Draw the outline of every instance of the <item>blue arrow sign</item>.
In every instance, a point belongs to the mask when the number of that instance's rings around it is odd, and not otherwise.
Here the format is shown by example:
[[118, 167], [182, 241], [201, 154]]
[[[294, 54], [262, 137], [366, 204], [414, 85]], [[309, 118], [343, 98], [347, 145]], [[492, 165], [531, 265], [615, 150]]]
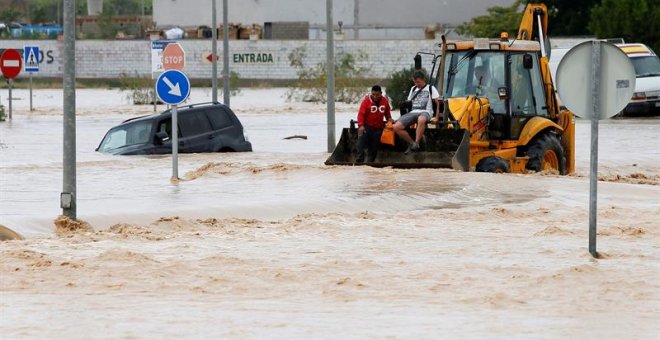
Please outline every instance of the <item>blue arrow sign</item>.
[[39, 47], [35, 46], [25, 46], [23, 54], [23, 63], [25, 72], [39, 72], [39, 58], [40, 56], [39, 51]]
[[156, 90], [159, 97], [163, 102], [172, 105], [178, 104], [186, 100], [190, 93], [190, 83], [188, 77], [182, 72], [178, 70], [168, 70], [163, 73], [157, 78], [156, 85]]

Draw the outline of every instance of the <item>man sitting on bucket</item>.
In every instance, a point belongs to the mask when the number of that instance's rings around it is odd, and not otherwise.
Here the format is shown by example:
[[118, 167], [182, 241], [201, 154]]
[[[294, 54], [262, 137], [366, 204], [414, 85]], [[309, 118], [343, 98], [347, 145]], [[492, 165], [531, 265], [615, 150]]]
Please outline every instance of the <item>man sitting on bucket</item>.
[[[439, 117], [439, 110], [440, 106], [439, 99], [439, 94], [436, 88], [427, 84], [424, 72], [420, 71], [416, 71], [413, 76], [413, 80], [415, 84], [411, 89], [407, 99], [412, 101], [412, 110], [399, 118], [394, 125], [393, 128], [397, 135], [409, 144], [405, 154], [416, 151], [420, 149], [420, 143], [423, 137], [427, 122], [435, 123]], [[414, 141], [405, 129], [415, 123], [417, 124], [416, 131], [416, 137]], [[432, 120], [433, 105], [433, 101], [436, 101], [436, 110]]]
[[357, 152], [357, 157], [356, 162], [364, 162], [364, 149], [366, 144], [368, 151], [368, 162], [374, 162], [380, 145], [380, 138], [384, 127], [383, 118], [386, 117], [388, 122], [392, 121], [391, 114], [391, 108], [388, 99], [382, 96], [382, 88], [378, 85], [374, 85], [371, 90], [371, 94], [366, 96], [361, 103], [358, 114], [358, 129]]

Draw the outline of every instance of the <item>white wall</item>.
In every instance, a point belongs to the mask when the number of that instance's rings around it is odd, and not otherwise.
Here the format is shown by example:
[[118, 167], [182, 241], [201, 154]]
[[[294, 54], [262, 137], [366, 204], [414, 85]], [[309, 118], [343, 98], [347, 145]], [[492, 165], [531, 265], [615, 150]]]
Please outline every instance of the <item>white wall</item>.
[[[306, 67], [311, 67], [326, 61], [326, 43], [321, 41], [291, 40], [287, 41], [267, 40], [232, 40], [229, 45], [230, 70], [238, 73], [240, 79], [293, 80], [298, 78], [297, 69], [291, 67], [288, 56], [295, 49], [303, 47], [306, 51], [303, 62]], [[76, 78], [118, 78], [122, 74], [151, 76], [151, 42], [144, 40], [123, 41], [89, 40], [78, 40], [76, 44]], [[336, 55], [351, 54], [356, 57], [361, 54], [366, 55], [366, 59], [356, 62], [357, 66], [369, 69], [367, 77], [385, 78], [391, 73], [413, 65], [413, 57], [417, 51], [438, 52], [438, 41], [429, 40], [371, 41], [337, 41], [335, 48]], [[55, 40], [34, 41], [24, 40], [7, 40], [2, 47], [20, 49], [28, 45], [37, 45], [43, 55], [40, 66], [40, 71], [33, 76], [37, 77], [61, 77], [63, 73], [63, 43]], [[191, 78], [200, 79], [211, 79], [212, 65], [203, 58], [211, 51], [211, 40], [190, 39], [179, 41], [186, 53], [186, 65], [183, 72]], [[238, 56], [246, 54], [268, 55], [270, 59], [265, 62], [240, 61]], [[222, 56], [222, 44], [220, 44], [218, 54]], [[26, 73], [21, 73], [18, 78], [27, 77]], [[222, 61], [217, 68], [222, 71]]]

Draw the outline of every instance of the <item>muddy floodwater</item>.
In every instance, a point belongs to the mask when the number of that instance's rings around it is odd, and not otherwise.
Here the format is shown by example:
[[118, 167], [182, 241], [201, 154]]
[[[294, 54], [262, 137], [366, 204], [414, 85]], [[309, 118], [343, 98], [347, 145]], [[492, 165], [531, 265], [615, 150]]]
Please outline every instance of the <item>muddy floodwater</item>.
[[[232, 107], [247, 130], [254, 153], [179, 154], [179, 182], [172, 182], [171, 156], [113, 156], [94, 152], [106, 131], [123, 120], [153, 112], [153, 106], [130, 106], [123, 93], [115, 90], [77, 90], [77, 187], [78, 219], [87, 223], [83, 229], [66, 221], [56, 224], [62, 187], [62, 90], [35, 90], [34, 111], [30, 112], [27, 90], [14, 90], [14, 119], [0, 123], [0, 223], [25, 236], [25, 240], [0, 242], [0, 335], [9, 338], [311, 338], [467, 338], [500, 337], [539, 338], [657, 338], [660, 330], [660, 151], [657, 142], [660, 118], [607, 120], [600, 123], [598, 245], [602, 258], [594, 260], [587, 252], [589, 182], [589, 121], [576, 121], [576, 174], [570, 176], [466, 173], [448, 170], [324, 166], [328, 154], [325, 105], [285, 101], [285, 89], [245, 89], [231, 100]], [[355, 115], [357, 105], [337, 104], [336, 137]], [[210, 102], [210, 89], [193, 89], [190, 102]], [[308, 139], [283, 139], [302, 134]], [[0, 97], [7, 108], [5, 91]]]

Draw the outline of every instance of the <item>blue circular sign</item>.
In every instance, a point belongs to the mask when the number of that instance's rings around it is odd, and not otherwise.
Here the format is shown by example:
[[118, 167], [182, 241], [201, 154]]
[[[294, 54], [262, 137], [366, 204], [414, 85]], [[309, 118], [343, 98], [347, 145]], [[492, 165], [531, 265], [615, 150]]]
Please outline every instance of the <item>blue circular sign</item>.
[[190, 93], [190, 82], [187, 76], [182, 72], [178, 70], [169, 70], [164, 72], [157, 78], [156, 87], [157, 94], [163, 102], [172, 105], [176, 105], [186, 100]]

